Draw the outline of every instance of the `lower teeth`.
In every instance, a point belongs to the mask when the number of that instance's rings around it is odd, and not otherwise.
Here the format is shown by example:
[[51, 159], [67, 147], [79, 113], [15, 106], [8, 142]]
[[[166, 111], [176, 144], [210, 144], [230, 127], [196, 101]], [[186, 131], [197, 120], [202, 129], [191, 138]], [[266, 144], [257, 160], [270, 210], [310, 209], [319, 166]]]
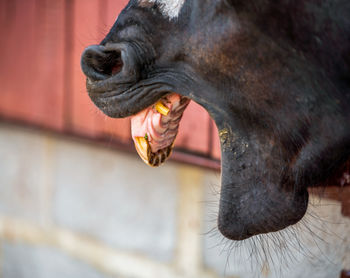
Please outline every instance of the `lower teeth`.
[[156, 152], [152, 152], [147, 138], [143, 137], [137, 137], [135, 141], [135, 147], [139, 155], [146, 164], [153, 167], [157, 167], [164, 163], [166, 159], [170, 157], [172, 151], [173, 145], [173, 144]]

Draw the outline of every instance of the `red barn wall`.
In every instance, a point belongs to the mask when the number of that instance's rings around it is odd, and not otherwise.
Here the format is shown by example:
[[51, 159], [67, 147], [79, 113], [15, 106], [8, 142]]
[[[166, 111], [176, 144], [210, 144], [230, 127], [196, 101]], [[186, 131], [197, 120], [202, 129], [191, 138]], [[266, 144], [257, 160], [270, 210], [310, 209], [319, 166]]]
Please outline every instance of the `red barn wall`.
[[[130, 119], [111, 119], [102, 114], [92, 103], [88, 97], [85, 87], [85, 79], [80, 68], [80, 57], [83, 50], [87, 45], [99, 43], [108, 32], [120, 12], [128, 0], [29, 0], [25, 1], [17, 0], [1, 0], [0, 5], [0, 31], [2, 39], [0, 46], [1, 55], [0, 64], [0, 81], [1, 87], [0, 117], [50, 129], [59, 132], [63, 132], [93, 139], [104, 140], [124, 145], [132, 145], [130, 134]], [[216, 127], [205, 110], [195, 103], [191, 103], [184, 115], [175, 147], [178, 151], [176, 157], [186, 157], [186, 153], [191, 155], [187, 162], [201, 164], [202, 158], [207, 160], [206, 165], [218, 166], [207, 161], [218, 161], [220, 157], [219, 143]]]

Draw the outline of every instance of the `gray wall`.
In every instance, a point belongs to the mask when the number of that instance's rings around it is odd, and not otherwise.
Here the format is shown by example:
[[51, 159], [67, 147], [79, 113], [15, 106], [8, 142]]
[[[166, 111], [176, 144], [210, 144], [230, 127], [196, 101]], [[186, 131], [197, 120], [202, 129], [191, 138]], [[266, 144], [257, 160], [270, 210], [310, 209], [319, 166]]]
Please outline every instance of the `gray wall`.
[[8, 278], [75, 277], [121, 277], [148, 278], [186, 277], [190, 278], [223, 277], [338, 277], [341, 269], [350, 266], [350, 219], [341, 216], [339, 203], [313, 196], [307, 215], [303, 221], [290, 229], [239, 243], [225, 240], [216, 229], [216, 223], [220, 178], [220, 173], [170, 162], [157, 169], [148, 168], [135, 154], [127, 154], [98, 146], [10, 125], [0, 124], [0, 277]]

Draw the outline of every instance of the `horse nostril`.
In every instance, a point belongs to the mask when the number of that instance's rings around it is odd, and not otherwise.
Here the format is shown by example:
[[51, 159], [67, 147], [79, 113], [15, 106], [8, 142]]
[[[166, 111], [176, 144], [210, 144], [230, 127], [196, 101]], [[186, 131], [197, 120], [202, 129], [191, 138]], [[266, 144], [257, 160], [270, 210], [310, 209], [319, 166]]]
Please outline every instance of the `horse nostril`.
[[93, 80], [103, 80], [108, 78], [113, 75], [118, 74], [122, 70], [123, 66], [123, 62], [121, 58], [121, 52], [116, 50], [106, 50], [104, 46], [98, 45], [94, 45], [85, 49], [82, 55], [81, 61], [81, 65], [82, 69], [86, 76]]
[[115, 57], [114, 62], [112, 65], [110, 72], [112, 76], [113, 75], [117, 74], [122, 70], [123, 64], [122, 60], [119, 54], [119, 57]]

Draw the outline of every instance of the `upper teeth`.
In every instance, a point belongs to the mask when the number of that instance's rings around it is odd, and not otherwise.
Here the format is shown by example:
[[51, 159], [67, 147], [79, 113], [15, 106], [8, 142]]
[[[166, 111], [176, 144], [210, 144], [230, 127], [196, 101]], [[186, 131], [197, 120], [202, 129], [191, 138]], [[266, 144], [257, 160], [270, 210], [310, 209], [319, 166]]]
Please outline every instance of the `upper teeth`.
[[165, 116], [167, 116], [170, 110], [169, 108], [164, 105], [161, 101], [158, 101], [155, 105], [155, 109], [161, 114]]

